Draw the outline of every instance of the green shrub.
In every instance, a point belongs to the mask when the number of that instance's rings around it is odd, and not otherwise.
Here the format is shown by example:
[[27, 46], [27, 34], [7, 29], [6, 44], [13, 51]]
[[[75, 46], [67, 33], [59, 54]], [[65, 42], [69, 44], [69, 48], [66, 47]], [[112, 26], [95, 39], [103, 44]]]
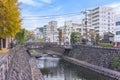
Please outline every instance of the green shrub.
[[32, 53], [37, 53], [37, 51], [36, 50], [32, 50]]
[[114, 44], [112, 43], [98, 43], [99, 46], [106, 47], [114, 47]]
[[112, 64], [111, 62], [113, 68], [120, 69], [120, 56], [116, 57], [112, 60]]
[[86, 44], [87, 40], [83, 38], [82, 41], [83, 44]]

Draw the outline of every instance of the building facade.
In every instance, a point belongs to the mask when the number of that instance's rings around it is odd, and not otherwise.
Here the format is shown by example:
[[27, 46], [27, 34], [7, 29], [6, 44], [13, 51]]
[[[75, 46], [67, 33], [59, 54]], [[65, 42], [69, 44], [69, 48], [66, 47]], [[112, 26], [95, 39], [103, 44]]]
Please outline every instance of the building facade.
[[109, 32], [114, 33], [115, 21], [115, 14], [113, 10], [113, 8], [109, 7], [101, 6], [103, 7], [99, 7], [92, 9], [91, 10], [91, 26], [94, 28], [95, 32], [101, 36], [105, 35], [104, 34], [104, 33]]
[[81, 35], [80, 34], [81, 38], [84, 33], [84, 32], [83, 28], [84, 30], [83, 24], [78, 23], [74, 23], [71, 21], [65, 21], [62, 31], [63, 33], [63, 41], [62, 39], [63, 43], [65, 43], [70, 44], [70, 40], [71, 36], [70, 38], [72, 32], [79, 32]]
[[120, 15], [117, 15], [116, 18], [116, 24], [115, 28], [114, 39], [115, 45], [116, 47], [120, 46]]
[[64, 24], [64, 29], [63, 42], [69, 44], [70, 42], [70, 37], [72, 30], [72, 21], [65, 21]]
[[44, 27], [44, 41], [47, 42], [57, 42], [58, 40], [58, 36], [57, 25], [57, 21], [50, 21], [47, 26], [46, 24]]

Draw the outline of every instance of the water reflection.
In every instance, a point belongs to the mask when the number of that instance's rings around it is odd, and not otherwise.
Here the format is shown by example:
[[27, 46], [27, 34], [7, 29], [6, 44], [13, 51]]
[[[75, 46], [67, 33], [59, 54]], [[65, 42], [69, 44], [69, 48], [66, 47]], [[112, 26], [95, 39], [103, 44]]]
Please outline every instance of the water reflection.
[[54, 56], [55, 57], [51, 56], [53, 57], [49, 56], [46, 56], [42, 57], [37, 60], [38, 62], [38, 66], [40, 69], [45, 79], [46, 80], [116, 80], [99, 74], [90, 70], [77, 66], [61, 59]]

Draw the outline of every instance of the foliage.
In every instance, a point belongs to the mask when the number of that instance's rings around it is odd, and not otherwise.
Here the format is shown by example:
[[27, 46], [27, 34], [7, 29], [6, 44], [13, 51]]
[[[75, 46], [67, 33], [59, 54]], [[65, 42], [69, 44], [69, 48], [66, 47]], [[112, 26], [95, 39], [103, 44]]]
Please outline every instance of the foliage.
[[97, 46], [100, 41], [100, 37], [99, 34], [96, 34], [96, 42], [95, 40], [96, 44]]
[[86, 44], [87, 40], [83, 38], [82, 41], [83, 44]]
[[20, 31], [21, 27], [21, 21], [19, 8], [19, 4], [17, 0], [0, 0], [0, 38], [4, 38], [14, 36], [16, 33]]
[[27, 34], [26, 38], [28, 39], [25, 40], [34, 40], [35, 38], [35, 37], [31, 32], [27, 31], [26, 32], [26, 36]]
[[114, 44], [112, 43], [98, 43], [99, 46], [108, 47], [114, 47]]
[[89, 39], [92, 41], [90, 42], [94, 42], [95, 35], [96, 33], [92, 30], [90, 30], [89, 33]]
[[37, 53], [37, 51], [36, 50], [32, 50], [32, 53]]
[[116, 57], [112, 60], [112, 64], [111, 62], [113, 68], [120, 69], [120, 56]]
[[42, 38], [37, 39], [41, 42], [43, 42], [45, 40]]
[[23, 29], [21, 31], [16, 34], [15, 39], [18, 43], [22, 44], [25, 43], [26, 39], [26, 31], [27, 30]]
[[72, 32], [70, 36], [70, 42], [73, 44], [77, 42], [80, 42], [81, 40], [80, 36], [82, 35], [78, 32]]
[[58, 39], [59, 39], [59, 43], [61, 46], [62, 38], [62, 30], [59, 30], [59, 34]]

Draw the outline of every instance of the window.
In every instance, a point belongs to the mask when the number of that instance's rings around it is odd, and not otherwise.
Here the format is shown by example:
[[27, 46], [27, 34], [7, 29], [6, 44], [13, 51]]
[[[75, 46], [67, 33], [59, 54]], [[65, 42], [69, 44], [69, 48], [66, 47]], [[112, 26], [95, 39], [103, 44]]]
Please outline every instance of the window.
[[116, 26], [119, 26], [120, 25], [120, 21], [118, 21], [117, 23], [116, 21]]
[[118, 31], [117, 30], [116, 35], [120, 35], [120, 31]]

